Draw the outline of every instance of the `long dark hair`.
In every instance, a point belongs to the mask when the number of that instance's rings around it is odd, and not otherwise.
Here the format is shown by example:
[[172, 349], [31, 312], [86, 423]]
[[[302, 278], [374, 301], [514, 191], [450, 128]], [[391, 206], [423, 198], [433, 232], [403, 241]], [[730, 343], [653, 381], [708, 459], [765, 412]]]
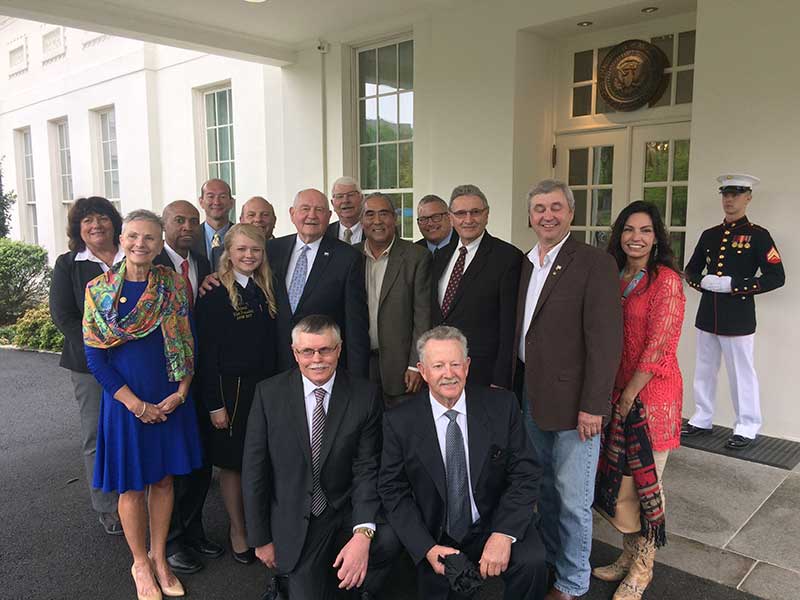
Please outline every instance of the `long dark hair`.
[[85, 249], [85, 244], [80, 234], [81, 222], [88, 215], [96, 214], [109, 217], [114, 227], [114, 243], [117, 247], [122, 228], [122, 217], [110, 201], [102, 197], [92, 196], [87, 198], [78, 198], [73, 204], [68, 213], [67, 220], [67, 226], [68, 246], [71, 251], [78, 252]]
[[653, 224], [655, 240], [646, 268], [649, 280], [656, 274], [661, 266], [671, 269], [677, 273], [681, 272], [676, 264], [676, 260], [666, 228], [656, 205], [650, 202], [638, 200], [626, 206], [617, 217], [613, 225], [607, 248], [608, 253], [613, 256], [617, 264], [618, 269], [623, 269], [627, 261], [627, 256], [621, 246], [621, 238], [624, 227], [631, 215], [638, 213], [643, 213], [649, 216]]

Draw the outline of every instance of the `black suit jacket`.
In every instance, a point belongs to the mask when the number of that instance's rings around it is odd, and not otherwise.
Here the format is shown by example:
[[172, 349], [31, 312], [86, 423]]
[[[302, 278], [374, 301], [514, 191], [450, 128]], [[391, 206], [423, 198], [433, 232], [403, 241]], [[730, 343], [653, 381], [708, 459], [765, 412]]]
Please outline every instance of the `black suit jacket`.
[[359, 251], [343, 242], [324, 235], [295, 313], [291, 311], [286, 283], [286, 276], [290, 260], [295, 247], [296, 235], [292, 234], [268, 242], [267, 251], [274, 276], [274, 286], [278, 311], [277, 317], [278, 363], [279, 371], [291, 368], [296, 364], [291, 347], [291, 330], [303, 317], [313, 314], [325, 314], [333, 318], [342, 330], [343, 350], [340, 360], [340, 366], [344, 366], [354, 375], [368, 377], [370, 343], [363, 257]]
[[[248, 422], [243, 458], [242, 487], [249, 545], [255, 547], [274, 542], [279, 570], [283, 573], [291, 572], [300, 558], [311, 515], [312, 489], [311, 449], [302, 378], [297, 368], [258, 383]], [[320, 482], [329, 506], [336, 511], [352, 509], [352, 525], [375, 521], [380, 505], [377, 489], [377, 473], [380, 455], [380, 427], [383, 402], [376, 385], [357, 378], [340, 369], [336, 373], [328, 410], [321, 454]]]
[[[216, 272], [218, 265], [211, 265], [211, 256], [207, 255], [206, 249], [205, 234], [206, 223], [204, 222], [200, 224], [199, 232], [190, 250], [195, 257], [204, 257], [211, 267], [211, 272]], [[220, 247], [219, 255], [221, 256], [222, 250]], [[167, 266], [172, 266], [170, 262]]]
[[432, 284], [432, 326], [449, 325], [459, 328], [467, 337], [471, 359], [469, 382], [481, 385], [495, 385], [510, 389], [512, 382], [511, 364], [520, 272], [523, 255], [516, 247], [490, 235], [486, 232], [469, 266], [465, 272], [453, 300], [448, 315], [442, 313], [438, 295], [440, 279], [444, 276], [448, 263], [459, 244], [458, 235], [454, 233], [451, 243], [434, 254], [431, 272]]
[[[210, 264], [204, 253], [200, 254], [196, 253], [193, 248], [189, 253], [192, 258], [196, 261], [197, 267], [197, 272], [198, 288], [205, 278], [211, 272]], [[168, 254], [166, 249], [162, 249], [161, 253], [154, 259], [153, 263], [165, 266], [174, 270], [180, 272], [175, 266]], [[198, 290], [193, 290], [196, 297], [192, 300], [196, 302], [197, 298]]]
[[[520, 541], [534, 518], [534, 508], [537, 502], [541, 471], [523, 424], [517, 401], [512, 392], [468, 385], [465, 393], [467, 408], [467, 434], [469, 450], [469, 468], [472, 492], [484, 531], [505, 533]], [[446, 524], [446, 482], [445, 467], [434, 424], [429, 393], [426, 389], [385, 414], [383, 424], [383, 446], [378, 488], [383, 506], [390, 524], [416, 564], [422, 561], [430, 548], [442, 540]]]
[[89, 373], [86, 361], [82, 329], [82, 322], [84, 310], [85, 291], [87, 283], [103, 273], [99, 264], [92, 261], [75, 261], [76, 252], [70, 251], [59, 256], [53, 270], [49, 295], [49, 304], [51, 316], [54, 323], [64, 336], [65, 340], [59, 365], [71, 370], [83, 373]]

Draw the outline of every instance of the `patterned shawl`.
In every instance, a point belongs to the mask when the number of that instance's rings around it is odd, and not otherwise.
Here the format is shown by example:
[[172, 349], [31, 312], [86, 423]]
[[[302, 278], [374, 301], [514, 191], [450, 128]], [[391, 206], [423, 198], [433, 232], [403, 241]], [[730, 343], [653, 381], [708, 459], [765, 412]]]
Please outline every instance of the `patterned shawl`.
[[614, 402], [612, 417], [604, 433], [603, 444], [598, 463], [594, 505], [612, 517], [616, 514], [616, 505], [626, 465], [630, 470], [639, 499], [640, 511], [641, 535], [654, 542], [658, 548], [666, 544], [665, 515], [662, 500], [660, 483], [657, 476], [644, 407], [638, 396], [624, 422], [619, 411], [619, 402]]
[[172, 269], [158, 265], [151, 266], [146, 287], [134, 308], [121, 319], [118, 313], [118, 303], [124, 279], [126, 263], [125, 259], [116, 266], [89, 282], [86, 287], [83, 332], [85, 344], [91, 347], [108, 349], [119, 346], [125, 342], [144, 338], [160, 326], [163, 336], [169, 381], [180, 381], [194, 373], [194, 342], [188, 315], [188, 303], [185, 285]]

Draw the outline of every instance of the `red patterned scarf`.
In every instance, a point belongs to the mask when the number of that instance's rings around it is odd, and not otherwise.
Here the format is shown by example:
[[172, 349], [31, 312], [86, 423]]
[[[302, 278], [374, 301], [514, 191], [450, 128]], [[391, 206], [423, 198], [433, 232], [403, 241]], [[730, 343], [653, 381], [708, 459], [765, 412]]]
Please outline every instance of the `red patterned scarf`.
[[603, 442], [598, 464], [595, 497], [595, 505], [610, 516], [614, 516], [622, 478], [628, 468], [633, 478], [640, 502], [641, 535], [654, 542], [657, 547], [663, 546], [666, 542], [665, 515], [662, 500], [661, 490], [656, 471], [645, 412], [641, 400], [637, 397], [624, 423], [618, 407], [618, 401], [613, 404], [612, 418], [604, 433]]

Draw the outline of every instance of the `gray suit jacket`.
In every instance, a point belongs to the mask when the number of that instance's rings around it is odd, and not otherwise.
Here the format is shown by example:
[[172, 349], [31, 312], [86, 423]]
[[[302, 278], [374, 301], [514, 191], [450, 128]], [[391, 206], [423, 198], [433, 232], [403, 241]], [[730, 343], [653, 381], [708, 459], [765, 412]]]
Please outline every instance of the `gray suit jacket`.
[[[378, 335], [381, 379], [384, 393], [393, 396], [405, 394], [404, 374], [409, 366], [417, 366], [416, 340], [431, 326], [430, 304], [431, 284], [430, 268], [431, 264], [431, 254], [427, 249], [397, 237], [391, 250], [380, 294], [378, 316]], [[365, 245], [362, 241], [356, 246], [363, 254]], [[368, 257], [364, 256], [365, 270]]]

